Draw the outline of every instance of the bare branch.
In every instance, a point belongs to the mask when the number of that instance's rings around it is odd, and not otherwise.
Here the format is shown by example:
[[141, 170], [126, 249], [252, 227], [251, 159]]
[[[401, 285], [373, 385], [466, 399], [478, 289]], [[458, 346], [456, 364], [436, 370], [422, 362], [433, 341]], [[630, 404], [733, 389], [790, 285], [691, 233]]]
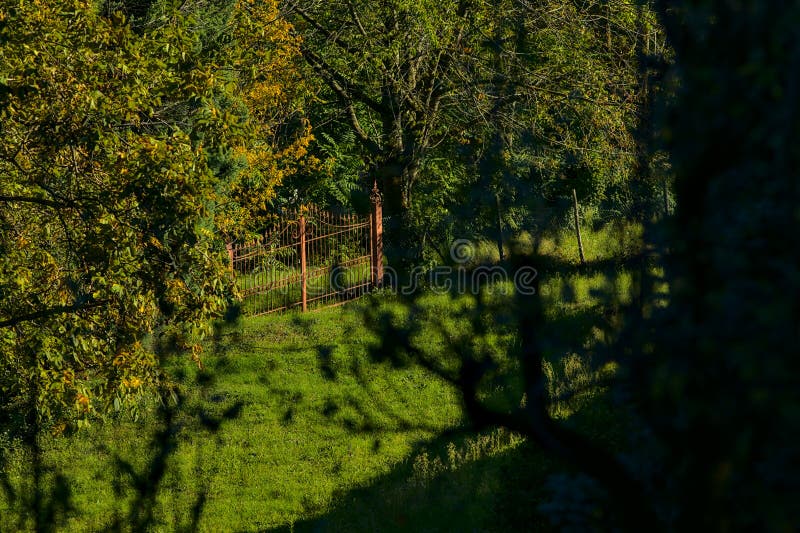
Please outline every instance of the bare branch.
[[348, 3], [348, 9], [353, 20], [362, 36], [367, 36], [367, 33], [359, 18], [351, 1], [348, 0], [347, 5]]

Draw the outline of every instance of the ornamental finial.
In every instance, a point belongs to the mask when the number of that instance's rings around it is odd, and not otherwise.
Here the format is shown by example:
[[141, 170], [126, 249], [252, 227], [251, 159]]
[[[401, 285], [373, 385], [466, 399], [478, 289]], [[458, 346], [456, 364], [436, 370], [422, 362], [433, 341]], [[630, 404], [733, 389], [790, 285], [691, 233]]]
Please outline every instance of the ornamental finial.
[[377, 184], [377, 180], [373, 180], [373, 187], [370, 194], [370, 199], [374, 204], [378, 204], [382, 203], [381, 194]]

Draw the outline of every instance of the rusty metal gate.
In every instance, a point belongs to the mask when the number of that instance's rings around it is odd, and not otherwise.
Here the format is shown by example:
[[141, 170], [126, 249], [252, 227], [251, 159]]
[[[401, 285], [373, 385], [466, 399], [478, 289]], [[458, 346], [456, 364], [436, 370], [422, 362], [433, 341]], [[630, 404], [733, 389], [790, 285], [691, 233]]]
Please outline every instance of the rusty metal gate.
[[252, 316], [298, 308], [305, 312], [309, 309], [335, 305], [360, 297], [374, 287], [380, 286], [383, 277], [382, 218], [380, 197], [375, 187], [372, 196], [372, 209], [369, 216], [333, 213], [310, 206], [286, 213], [257, 239], [246, 243], [233, 243], [228, 245], [231, 268], [240, 294], [243, 313]]

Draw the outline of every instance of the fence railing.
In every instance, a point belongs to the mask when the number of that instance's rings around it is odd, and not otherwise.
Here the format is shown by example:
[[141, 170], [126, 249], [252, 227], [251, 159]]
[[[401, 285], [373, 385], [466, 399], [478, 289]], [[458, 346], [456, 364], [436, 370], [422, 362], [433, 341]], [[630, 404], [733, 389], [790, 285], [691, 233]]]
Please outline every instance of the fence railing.
[[243, 313], [253, 316], [299, 308], [304, 312], [311, 308], [335, 305], [360, 297], [373, 288], [380, 286], [383, 276], [382, 206], [379, 191], [374, 187], [372, 193], [372, 208], [369, 216], [333, 213], [311, 206], [287, 212], [258, 238], [246, 243], [232, 243], [228, 245], [231, 269], [242, 299]]

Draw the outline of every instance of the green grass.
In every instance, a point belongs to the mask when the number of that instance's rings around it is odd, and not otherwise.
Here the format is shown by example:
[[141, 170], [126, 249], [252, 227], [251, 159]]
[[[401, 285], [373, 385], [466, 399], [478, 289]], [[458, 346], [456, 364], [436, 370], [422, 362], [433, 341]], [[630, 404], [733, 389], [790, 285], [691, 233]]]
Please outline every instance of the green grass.
[[[184, 400], [176, 414], [174, 444], [154, 500], [155, 532], [189, 529], [194, 508], [201, 508], [197, 524], [200, 531], [311, 530], [500, 530], [548, 527], [537, 506], [548, 498], [547, 476], [564, 468], [520, 437], [499, 429], [477, 434], [465, 428], [459, 396], [448, 384], [416, 366], [398, 368], [371, 360], [368, 353], [378, 339], [363, 322], [362, 302], [348, 306], [309, 313], [250, 318], [219, 327], [216, 336], [204, 343], [203, 370], [181, 355], [168, 360], [167, 367]], [[150, 472], [159, 448], [152, 441], [164, 425], [152, 404], [138, 422], [122, 416], [98, 422], [90, 428], [65, 437], [43, 436], [44, 487], [57, 487], [56, 475], [64, 476], [71, 509], [60, 514], [59, 531], [105, 531], [117, 518], [123, 530], [133, 527], [127, 516], [139, 505], [133, 477]], [[545, 300], [549, 338], [545, 366], [551, 397], [569, 399], [553, 402], [552, 415], [616, 449], [621, 434], [619, 422], [602, 390], [591, 387], [593, 378], [614, 373], [613, 364], [596, 365], [572, 351], [603, 340], [603, 305], [611, 293], [623, 304], [633, 281], [630, 273], [620, 269], [615, 276], [594, 272], [543, 272], [541, 292]], [[415, 316], [423, 325], [412, 341], [430, 353], [445, 355], [447, 340], [472, 338], [459, 314], [471, 312], [472, 299], [429, 294], [419, 301], [423, 311]], [[10, 486], [20, 494], [32, 494], [30, 460], [19, 448], [8, 450], [5, 471]], [[25, 502], [6, 499], [0, 489], [0, 531], [31, 528], [31, 522], [15, 521]], [[483, 339], [501, 353], [514, 345], [514, 337], [500, 328]], [[393, 308], [393, 298], [382, 298], [382, 306]], [[570, 390], [584, 389], [577, 397], [570, 397]], [[429, 326], [440, 321], [441, 329]]]
[[[640, 251], [642, 246], [644, 228], [641, 223], [624, 221], [620, 220], [612, 223], [595, 223], [590, 220], [581, 222], [581, 234], [585, 257], [588, 262], [616, 259], [623, 259]], [[573, 227], [566, 227], [549, 233], [543, 236], [540, 243], [539, 253], [562, 260], [566, 263], [579, 264], [579, 256], [576, 233]], [[530, 237], [521, 239], [524, 244]]]
[[[589, 220], [581, 222], [582, 240], [586, 262], [623, 259], [640, 252], [643, 241], [644, 227], [640, 222], [620, 221], [602, 223]], [[580, 262], [576, 234], [573, 226], [556, 228], [534, 235], [525, 231], [506, 237], [504, 244], [504, 253], [507, 257], [512, 254], [539, 254], [556, 260], [565, 265], [577, 266]], [[468, 265], [495, 264], [501, 260], [496, 241], [481, 238], [472, 242], [471, 253], [472, 257]]]
[[[310, 313], [246, 319], [238, 325], [221, 328], [215, 340], [207, 343], [203, 371], [181, 357], [169, 366], [186, 399], [177, 415], [176, 450], [171, 455], [155, 501], [156, 531], [175, 531], [188, 524], [199, 495], [206, 494], [198, 529], [203, 531], [256, 530], [279, 528], [345, 530], [445, 529], [482, 527], [494, 530], [532, 521], [545, 525], [534, 504], [545, 496], [544, 482], [554, 463], [519, 437], [499, 430], [478, 435], [462, 428], [462, 413], [456, 392], [438, 379], [415, 366], [400, 369], [372, 362], [366, 354], [374, 335], [362, 325], [358, 305]], [[156, 452], [150, 442], [162, 423], [152, 412], [139, 421], [109, 420], [67, 437], [43, 437], [44, 461], [51, 473], [44, 486], [52, 485], [55, 472], [68, 480], [71, 507], [59, 529], [66, 531], [103, 531], [118, 517], [123, 525], [137, 495], [130, 477], [114, 465], [118, 459], [129, 464], [134, 472], [145, 473]], [[24, 492], [32, 489], [19, 485], [31, 476], [20, 450], [7, 470], [14, 485]], [[222, 422], [218, 431], [211, 431], [197, 420], [218, 419], [238, 403], [243, 405], [236, 418]], [[15, 530], [14, 513], [0, 501], [0, 530]], [[444, 296], [429, 296], [428, 311], [441, 314], [451, 302]], [[434, 351], [439, 341], [431, 334], [428, 341]], [[457, 335], [460, 325], [453, 321], [450, 332]]]
[[[462, 414], [454, 391], [418, 368], [398, 369], [369, 363], [365, 348], [371, 337], [352, 311], [335, 309], [303, 315], [292, 315], [244, 320], [240, 325], [223, 329], [214, 343], [207, 344], [203, 372], [180, 360], [171, 367], [187, 397], [181, 414], [186, 418], [159, 502], [158, 517], [163, 529], [174, 530], [179, 518], [188, 516], [196, 494], [208, 479], [208, 494], [200, 525], [202, 530], [256, 529], [274, 527], [318, 515], [332, 507], [335, 493], [367, 484], [409, 456], [415, 446], [460, 423]], [[111, 465], [115, 454], [142, 470], [149, 455], [148, 438], [157, 422], [152, 416], [140, 422], [122, 421], [100, 423], [69, 438], [45, 438], [46, 462], [70, 479], [73, 506], [78, 510], [65, 524], [66, 531], [102, 530], [116, 511], [125, 514], [126, 498], [115, 501]], [[216, 435], [198, 427], [189, 414], [204, 413], [211, 418], [239, 402], [244, 405], [238, 418], [224, 423]]]

